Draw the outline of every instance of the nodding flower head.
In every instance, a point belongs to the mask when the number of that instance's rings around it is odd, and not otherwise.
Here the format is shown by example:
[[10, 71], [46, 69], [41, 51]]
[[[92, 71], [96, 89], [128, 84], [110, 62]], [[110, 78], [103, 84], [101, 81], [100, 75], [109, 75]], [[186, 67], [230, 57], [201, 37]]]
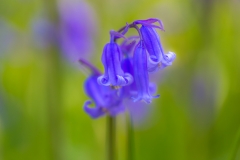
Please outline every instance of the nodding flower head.
[[[79, 61], [93, 72], [91, 73], [85, 82], [84, 89], [86, 93], [92, 100], [85, 102], [84, 107], [85, 112], [93, 118], [97, 118], [106, 114], [114, 116], [121, 112], [125, 109], [122, 104], [124, 99], [131, 99], [135, 102], [139, 101], [143, 101], [147, 103], [151, 103], [152, 99], [160, 96], [158, 95], [153, 95], [156, 90], [156, 85], [149, 82], [149, 73], [166, 67], [172, 64], [176, 56], [173, 52], [164, 53], [160, 40], [155, 28], [162, 30], [164, 30], [162, 22], [158, 19], [150, 18], [152, 19], [141, 20], [137, 20], [130, 24], [127, 24], [116, 32], [114, 31], [110, 31], [110, 42], [105, 45], [103, 51], [101, 60], [104, 67], [104, 74], [101, 74], [94, 66], [83, 60]], [[138, 31], [138, 36], [131, 36], [127, 38], [124, 37], [130, 28], [134, 28]], [[124, 38], [123, 43], [119, 46], [117, 42], [119, 38]], [[91, 102], [95, 102], [95, 107], [90, 107]], [[153, 23], [159, 23], [157, 25]]]
[[[91, 70], [91, 74], [86, 80], [84, 86], [85, 93], [92, 99], [85, 102], [84, 107], [85, 112], [91, 116], [93, 118], [97, 118], [102, 116], [106, 114], [108, 114], [112, 116], [115, 116], [121, 112], [124, 111], [124, 107], [122, 106], [122, 102], [121, 98], [117, 95], [117, 91], [105, 86], [100, 85], [97, 83], [97, 79], [101, 73], [94, 66], [87, 62], [83, 60], [80, 60], [80, 64], [81, 63], [85, 66]], [[93, 101], [95, 105], [95, 107], [90, 107], [91, 102]]]
[[134, 75], [134, 82], [136, 83], [137, 91], [137, 97], [133, 97], [134, 102], [142, 100], [146, 102], [146, 103], [150, 103], [152, 98], [156, 98], [160, 96], [159, 95], [153, 96], [150, 94], [149, 87], [149, 79], [147, 65], [147, 56], [145, 46], [143, 41], [141, 40], [136, 47], [135, 50], [133, 57]]
[[114, 37], [116, 36], [120, 36], [124, 37], [122, 35], [116, 32], [112, 31], [113, 32], [110, 32], [111, 37], [111, 41], [105, 45], [102, 56], [102, 62], [104, 66], [105, 73], [101, 76], [98, 79], [98, 83], [101, 85], [107, 86], [111, 86], [116, 89], [122, 87], [120, 86], [125, 86], [131, 84], [133, 80], [132, 75], [128, 73], [124, 73], [121, 67], [122, 55], [123, 57], [122, 52], [120, 49], [120, 48], [116, 42], [114, 42]]
[[[176, 56], [175, 53], [171, 52], [169, 52], [166, 54], [164, 54], [163, 48], [161, 44], [160, 39], [155, 29], [156, 28], [163, 30], [163, 25], [161, 21], [157, 19], [150, 19], [146, 20], [138, 20], [134, 22], [137, 24], [141, 24], [142, 26], [140, 29], [141, 34], [147, 50], [149, 54], [148, 61], [148, 71], [151, 72], [156, 71], [160, 69], [162, 69], [172, 64]], [[158, 22], [160, 26], [153, 25], [154, 22]]]

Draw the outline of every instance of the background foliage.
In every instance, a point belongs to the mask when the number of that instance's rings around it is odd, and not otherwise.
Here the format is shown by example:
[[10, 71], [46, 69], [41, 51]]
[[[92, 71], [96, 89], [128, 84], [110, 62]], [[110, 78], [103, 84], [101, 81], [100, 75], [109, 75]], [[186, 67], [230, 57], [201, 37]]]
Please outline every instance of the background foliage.
[[[240, 132], [240, 90], [239, 86], [240, 78], [240, 22], [239, 18], [240, 12], [240, 0], [234, 0], [147, 0], [98, 0], [90, 0], [85, 2], [92, 8], [95, 22], [96, 34], [92, 37], [94, 44], [92, 62], [102, 69], [100, 58], [103, 46], [109, 39], [108, 30], [113, 29], [117, 30], [127, 22], [131, 22], [136, 19], [145, 19], [151, 17], [159, 18], [163, 21], [166, 32], [159, 32], [165, 51], [172, 50], [178, 55], [172, 66], [159, 73], [160, 77], [158, 81], [158, 92], [162, 96], [153, 102], [145, 119], [135, 125], [135, 150], [136, 160], [156, 159], [167, 160], [226, 160], [230, 158], [237, 143], [237, 137]], [[83, 91], [83, 83], [86, 75], [82, 73], [80, 67], [68, 61], [50, 39], [46, 46], [39, 46], [39, 37], [42, 33], [35, 35], [34, 25], [40, 25], [42, 15], [48, 18], [53, 24], [58, 25], [56, 10], [57, 6], [55, 1], [29, 0], [10, 0], [1, 2], [0, 9], [0, 159], [6, 160], [25, 159], [36, 159], [105, 160], [105, 117], [93, 121], [82, 111], [83, 102], [88, 99]], [[126, 132], [124, 114], [118, 117], [118, 159], [125, 159]], [[239, 153], [236, 159], [240, 159]], [[84, 19], [82, 23], [87, 23]]]

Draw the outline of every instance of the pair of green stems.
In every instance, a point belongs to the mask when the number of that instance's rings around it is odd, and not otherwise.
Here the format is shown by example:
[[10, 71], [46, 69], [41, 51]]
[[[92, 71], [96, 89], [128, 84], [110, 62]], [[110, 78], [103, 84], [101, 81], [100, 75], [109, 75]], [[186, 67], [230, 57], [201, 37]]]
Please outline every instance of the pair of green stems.
[[[114, 117], [108, 116], [107, 119], [107, 156], [107, 160], [116, 160], [116, 118]], [[127, 155], [126, 159], [129, 160], [134, 160], [134, 142], [133, 125], [131, 116], [129, 113], [127, 121], [127, 148], [126, 146], [127, 151]], [[240, 146], [240, 128], [234, 143], [233, 149], [230, 155], [230, 160], [236, 160], [237, 156], [238, 158], [238, 153]]]
[[[107, 144], [107, 160], [115, 160], [117, 159], [116, 150], [116, 117], [107, 116], [107, 128], [106, 126], [107, 132], [107, 138], [106, 136]], [[126, 146], [127, 155], [126, 159], [129, 160], [134, 160], [134, 142], [133, 125], [131, 116], [130, 113], [127, 117], [127, 148]]]

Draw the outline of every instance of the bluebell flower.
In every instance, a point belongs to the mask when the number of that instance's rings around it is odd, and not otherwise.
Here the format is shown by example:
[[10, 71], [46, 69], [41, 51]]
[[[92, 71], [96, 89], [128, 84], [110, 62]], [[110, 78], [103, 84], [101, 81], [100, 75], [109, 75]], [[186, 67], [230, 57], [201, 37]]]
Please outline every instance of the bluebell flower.
[[[92, 71], [92, 72], [85, 82], [84, 89], [86, 94], [93, 100], [85, 102], [84, 107], [85, 112], [89, 114], [93, 118], [97, 118], [106, 114], [114, 116], [121, 112], [125, 109], [122, 104], [125, 99], [131, 99], [135, 102], [143, 101], [147, 103], [151, 103], [152, 99], [160, 96], [158, 95], [153, 95], [157, 88], [155, 84], [149, 82], [149, 73], [166, 67], [172, 64], [176, 56], [173, 52], [164, 53], [159, 37], [155, 29], [156, 28], [164, 30], [162, 22], [157, 19], [152, 18], [145, 20], [137, 20], [130, 24], [127, 24], [116, 32], [114, 31], [110, 31], [110, 42], [105, 45], [103, 51], [101, 60], [104, 67], [104, 74], [102, 74], [92, 65], [82, 60], [79, 61]], [[129, 28], [134, 28], [138, 31], [139, 35], [126, 38], [124, 36], [128, 31]], [[124, 38], [123, 43], [119, 46], [117, 42], [119, 38]], [[89, 107], [94, 102], [96, 107]], [[153, 24], [158, 22], [158, 25]], [[139, 29], [139, 24], [142, 27]], [[135, 48], [133, 53], [133, 48]]]
[[129, 57], [131, 55], [132, 51], [136, 45], [137, 43], [138, 38], [139, 40], [139, 36], [131, 36], [127, 38], [121, 43], [120, 47], [124, 56]]
[[154, 28], [146, 26], [143, 25], [140, 29], [141, 33], [142, 33], [143, 39], [149, 54], [148, 63], [148, 69], [150, 72], [155, 71], [159, 69], [162, 69], [172, 64], [172, 63], [176, 56], [175, 53], [171, 52], [169, 52], [166, 54], [165, 55], [161, 44], [160, 39], [157, 33]]
[[[137, 95], [137, 89], [135, 81], [132, 81], [134, 82], [129, 85], [122, 87], [120, 91], [120, 96], [123, 98], [130, 98]], [[122, 67], [123, 71], [130, 73], [132, 75], [134, 75], [133, 60], [133, 58], [128, 57], [128, 54], [127, 57], [123, 60], [121, 64], [122, 64]]]
[[145, 46], [143, 41], [141, 39], [140, 41], [136, 47], [135, 50], [133, 57], [133, 61], [134, 77], [134, 82], [136, 83], [137, 91], [137, 96], [135, 97], [133, 97], [134, 102], [142, 100], [146, 102], [146, 103], [150, 103], [152, 98], [156, 98], [160, 96], [159, 95], [153, 96], [150, 94], [149, 87], [149, 78], [147, 64], [147, 55]]
[[[140, 24], [143, 26], [140, 29], [141, 35], [142, 33], [142, 38], [145, 44], [147, 50], [149, 54], [148, 61], [148, 71], [151, 72], [156, 71], [160, 69], [162, 69], [170, 65], [172, 65], [172, 63], [176, 57], [175, 53], [171, 52], [169, 52], [166, 54], [164, 54], [163, 48], [161, 44], [159, 36], [156, 31], [155, 28], [160, 28], [158, 29], [164, 30], [163, 27], [163, 25], [161, 21], [157, 19], [150, 19], [146, 20], [138, 20], [133, 23]], [[160, 26], [153, 25], [154, 22], [158, 22]]]
[[58, 2], [60, 28], [59, 26], [60, 35], [59, 36], [61, 45], [60, 46], [64, 56], [70, 60], [72, 62], [78, 63], [77, 62], [79, 58], [90, 59], [91, 56], [94, 51], [94, 42], [93, 40], [95, 36], [97, 31], [96, 24], [97, 23], [94, 11], [90, 5], [85, 1], [65, 0], [63, 0]]
[[[123, 98], [130, 98], [134, 97], [138, 95], [138, 90], [136, 85], [136, 81], [132, 81], [134, 82], [127, 86], [125, 86], [121, 89], [120, 96]], [[134, 75], [133, 58], [127, 57], [122, 61], [122, 69], [126, 72], [130, 73], [130, 74]], [[155, 93], [157, 89], [156, 89], [157, 87], [155, 83], [149, 82], [149, 92], [150, 94], [154, 94]]]
[[[134, 69], [132, 53], [132, 49], [134, 48], [139, 37], [137, 36], [131, 36], [123, 41], [123, 42], [120, 46], [123, 51], [125, 57], [121, 63], [123, 71], [132, 74], [130, 75], [134, 75]], [[123, 87], [120, 92], [120, 96], [124, 98], [129, 98], [137, 96], [138, 94], [136, 83], [134, 80], [132, 84]], [[156, 85], [152, 83], [149, 83], [149, 88], [150, 94], [151, 94], [155, 93], [156, 89]]]
[[[106, 114], [108, 114], [112, 116], [115, 116], [121, 112], [125, 110], [125, 109], [122, 104], [122, 100], [117, 94], [117, 90], [114, 90], [109, 87], [103, 86], [98, 84], [97, 81], [98, 78], [101, 73], [94, 66], [87, 62], [83, 60], [80, 60], [80, 64], [81, 63], [85, 66], [91, 70], [91, 74], [86, 80], [84, 84], [84, 88], [85, 92], [92, 100], [89, 100], [85, 102], [84, 107], [85, 112], [91, 116], [93, 118], [97, 118], [102, 116]], [[90, 106], [94, 101], [95, 107], [90, 107]]]
[[117, 36], [123, 36], [118, 33], [111, 31], [113, 32], [110, 32], [111, 37], [111, 41], [105, 45], [102, 56], [102, 62], [104, 66], [104, 70], [105, 70], [104, 74], [98, 78], [98, 82], [100, 85], [111, 86], [116, 89], [120, 88], [121, 86], [125, 86], [131, 84], [133, 80], [133, 79], [132, 75], [128, 73], [124, 73], [121, 67], [121, 62], [123, 57], [122, 52], [119, 46], [115, 41], [114, 43], [114, 37]]

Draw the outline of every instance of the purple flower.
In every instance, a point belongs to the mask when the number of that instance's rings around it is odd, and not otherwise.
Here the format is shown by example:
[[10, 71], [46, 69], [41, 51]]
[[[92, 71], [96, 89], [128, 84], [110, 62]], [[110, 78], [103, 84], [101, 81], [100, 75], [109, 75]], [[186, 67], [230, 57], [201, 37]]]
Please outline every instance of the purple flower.
[[63, 0], [59, 1], [59, 2], [60, 35], [60, 39], [61, 47], [63, 53], [69, 60], [73, 62], [77, 62], [79, 58], [89, 59], [91, 56], [94, 50], [93, 41], [96, 31], [96, 19], [94, 15], [94, 11], [88, 3], [84, 1]]
[[[135, 81], [132, 81], [134, 82], [129, 85], [122, 87], [120, 91], [120, 96], [123, 98], [130, 98], [137, 95], [137, 89]], [[128, 57], [128, 54], [127, 56], [122, 62], [122, 68], [124, 72], [127, 72], [131, 74], [132, 75], [134, 75], [133, 64], [133, 58]]]
[[122, 52], [120, 48], [116, 42], [114, 42], [115, 35], [116, 36], [123, 36], [113, 31], [110, 32], [111, 37], [111, 41], [105, 45], [102, 56], [102, 64], [103, 62], [105, 72], [104, 75], [100, 76], [98, 79], [98, 83], [102, 85], [108, 86], [112, 86], [113, 88], [117, 89], [122, 86], [125, 86], [131, 84], [133, 80], [132, 75], [128, 73], [124, 73], [121, 67], [122, 55], [123, 57]]
[[[132, 53], [131, 53], [134, 46], [135, 48], [136, 38], [138, 38], [140, 37], [132, 36], [127, 39], [121, 44], [121, 48], [125, 54], [125, 58], [122, 62], [121, 64], [123, 71], [132, 74], [130, 75], [134, 75], [134, 69], [133, 62], [133, 58], [131, 57]], [[122, 88], [120, 92], [120, 96], [123, 98], [131, 98], [137, 96], [138, 91], [137, 90], [136, 81], [134, 81], [131, 84], [123, 87]], [[149, 90], [151, 94], [156, 92], [156, 85], [152, 83], [149, 83]]]
[[[110, 31], [110, 42], [105, 45], [103, 51], [101, 60], [104, 67], [104, 74], [102, 74], [92, 65], [83, 60], [79, 61], [92, 71], [92, 73], [85, 82], [84, 89], [86, 93], [92, 100], [85, 102], [84, 107], [85, 112], [89, 114], [93, 118], [97, 118], [106, 114], [114, 116], [121, 112], [125, 109], [122, 104], [123, 101], [131, 99], [135, 102], [143, 101], [147, 103], [151, 103], [152, 99], [160, 96], [158, 95], [151, 95], [155, 93], [157, 86], [154, 84], [149, 82], [149, 73], [166, 67], [171, 65], [176, 56], [173, 52], [165, 54], [161, 45], [159, 37], [155, 29], [156, 27], [164, 31], [162, 21], [152, 18], [145, 20], [138, 20], [121, 28], [118, 32]], [[139, 35], [126, 38], [124, 36], [130, 28], [134, 28], [138, 31]], [[125, 38], [119, 47], [117, 42], [119, 38]], [[93, 100], [95, 107], [89, 107]], [[154, 25], [155, 22], [160, 25]], [[142, 27], [139, 29], [139, 24]], [[133, 53], [133, 48], [135, 48]]]
[[157, 33], [154, 28], [146, 26], [142, 26], [140, 30], [142, 34], [143, 38], [145, 44], [149, 54], [148, 69], [150, 72], [155, 71], [159, 69], [162, 69], [172, 64], [172, 63], [176, 56], [175, 53], [171, 52], [164, 54], [164, 52], [161, 44], [160, 39]]
[[[85, 112], [91, 116], [93, 118], [97, 118], [106, 114], [108, 114], [112, 116], [115, 116], [121, 112], [125, 109], [122, 104], [122, 101], [117, 94], [117, 90], [114, 90], [109, 87], [104, 86], [100, 85], [97, 83], [97, 79], [101, 73], [92, 65], [84, 60], [80, 60], [80, 64], [81, 63], [92, 71], [91, 75], [86, 79], [84, 86], [85, 93], [93, 100], [92, 101], [91, 101], [89, 100], [85, 102], [84, 107]], [[93, 101], [95, 103], [95, 107], [90, 107], [91, 102]]]
[[138, 39], [139, 39], [139, 36], [131, 36], [129, 37], [122, 42], [120, 46], [121, 49], [123, 54], [128, 57], [129, 57], [132, 51], [136, 44]]
[[135, 50], [133, 58], [134, 76], [134, 82], [136, 83], [137, 91], [137, 97], [133, 97], [134, 102], [142, 100], [146, 102], [146, 103], [150, 103], [152, 98], [156, 98], [160, 96], [159, 95], [153, 96], [150, 94], [149, 87], [149, 80], [147, 64], [147, 57], [146, 50], [144, 44], [145, 43], [141, 40], [136, 47]]
[[[133, 23], [140, 24], [142, 24], [142, 27], [140, 29], [141, 34], [147, 50], [149, 54], [148, 61], [148, 71], [151, 72], [156, 71], [160, 69], [162, 69], [172, 64], [176, 56], [175, 53], [171, 52], [169, 52], [166, 54], [164, 54], [163, 48], [161, 44], [160, 39], [155, 29], [156, 27], [164, 31], [163, 26], [161, 21], [157, 19], [150, 19], [146, 20], [138, 20]], [[160, 26], [153, 25], [151, 24], [155, 22], [158, 22]]]

